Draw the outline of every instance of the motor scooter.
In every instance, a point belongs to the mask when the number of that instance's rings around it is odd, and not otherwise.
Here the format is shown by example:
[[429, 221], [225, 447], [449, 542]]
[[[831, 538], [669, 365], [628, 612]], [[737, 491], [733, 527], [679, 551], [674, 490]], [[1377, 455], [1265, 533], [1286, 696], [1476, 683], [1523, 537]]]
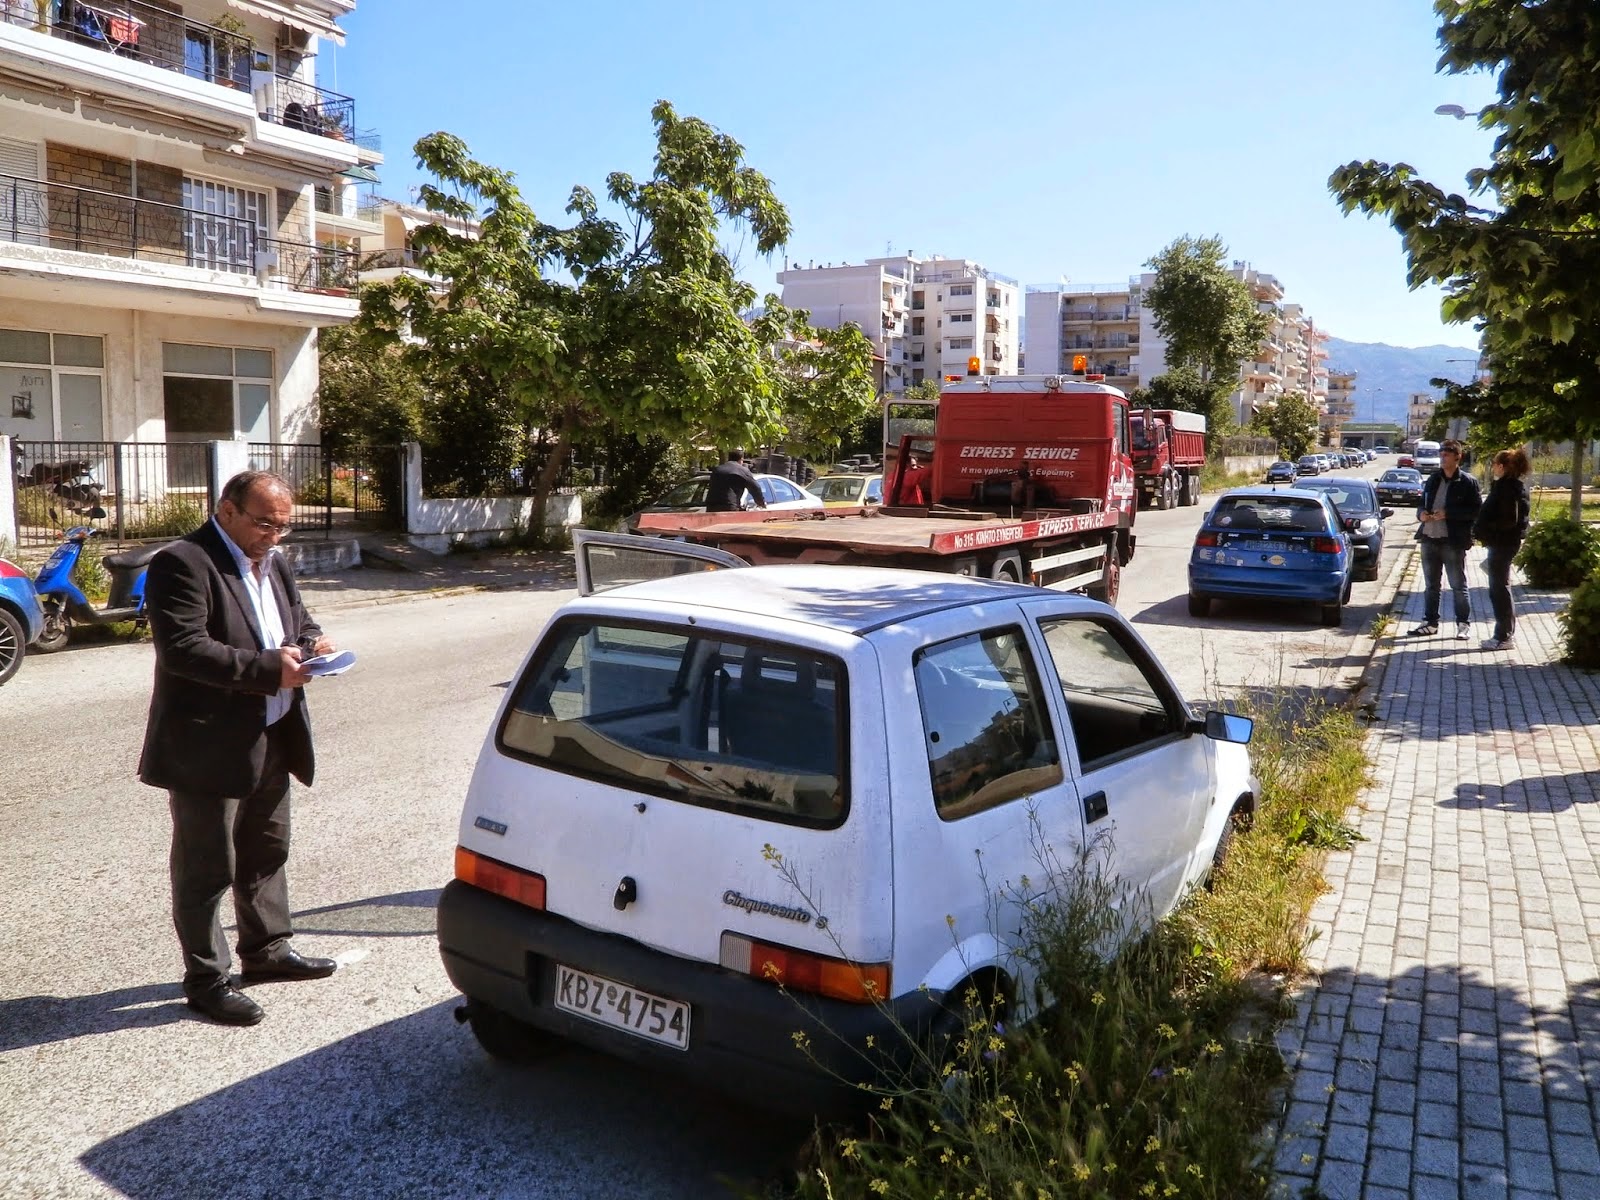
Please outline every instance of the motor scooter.
[[165, 544], [150, 545], [104, 556], [101, 561], [111, 576], [110, 594], [103, 608], [91, 603], [73, 580], [77, 566], [91, 539], [102, 535], [100, 530], [80, 525], [66, 531], [63, 542], [57, 546], [34, 580], [34, 587], [44, 614], [44, 628], [31, 648], [39, 652], [53, 652], [67, 645], [72, 624], [99, 625], [131, 621], [142, 627], [147, 623], [144, 591], [147, 565]]

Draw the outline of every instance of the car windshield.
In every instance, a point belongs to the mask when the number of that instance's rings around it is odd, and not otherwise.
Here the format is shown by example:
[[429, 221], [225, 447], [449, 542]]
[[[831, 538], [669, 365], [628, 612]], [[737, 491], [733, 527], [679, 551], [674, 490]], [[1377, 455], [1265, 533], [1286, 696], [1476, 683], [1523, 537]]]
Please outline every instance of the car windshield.
[[1370, 489], [1364, 486], [1359, 487], [1331, 481], [1327, 483], [1304, 485], [1325, 493], [1340, 511], [1345, 516], [1373, 514], [1377, 507], [1374, 494]]
[[1308, 455], [1306, 456], [1302, 456], [1299, 462], [1305, 465], [1314, 465], [1318, 463], [1318, 459], [1317, 456]]
[[855, 501], [860, 495], [865, 483], [865, 479], [857, 476], [821, 477], [809, 484], [807, 490], [825, 502], [834, 501]]
[[1412, 469], [1392, 469], [1385, 472], [1380, 481], [1384, 482], [1420, 482], [1420, 472]]
[[725, 638], [714, 633], [615, 623], [580, 617], [561, 622], [548, 636], [517, 686], [496, 740], [504, 752], [563, 773], [676, 800], [795, 824], [831, 826], [842, 820], [846, 809], [845, 678], [841, 662], [799, 647]]
[[1230, 530], [1254, 529], [1322, 533], [1328, 532], [1328, 523], [1324, 507], [1315, 500], [1288, 497], [1280, 495], [1225, 497], [1219, 501], [1209, 523]]
[[655, 502], [654, 507], [691, 507], [705, 505], [708, 480], [702, 477], [683, 482], [673, 488]]

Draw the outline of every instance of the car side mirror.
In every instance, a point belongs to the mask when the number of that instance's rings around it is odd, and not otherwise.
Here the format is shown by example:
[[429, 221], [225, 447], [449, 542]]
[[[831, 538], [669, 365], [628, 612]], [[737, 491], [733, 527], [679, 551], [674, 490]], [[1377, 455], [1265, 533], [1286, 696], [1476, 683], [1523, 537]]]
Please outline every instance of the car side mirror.
[[1207, 712], [1204, 719], [1204, 733], [1208, 738], [1242, 745], [1250, 743], [1253, 732], [1253, 719], [1240, 715], [1213, 710]]
[[1343, 528], [1347, 531], [1354, 531], [1357, 527], [1358, 521], [1354, 518], [1345, 518], [1343, 521]]
[[1386, 520], [1396, 514], [1394, 509], [1385, 507], [1380, 510], [1381, 517]]

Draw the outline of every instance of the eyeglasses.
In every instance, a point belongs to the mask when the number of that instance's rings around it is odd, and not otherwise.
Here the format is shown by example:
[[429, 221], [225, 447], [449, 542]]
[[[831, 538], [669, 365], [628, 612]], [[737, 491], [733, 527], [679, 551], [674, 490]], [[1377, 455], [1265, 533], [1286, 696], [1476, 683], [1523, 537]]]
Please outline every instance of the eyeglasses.
[[241, 507], [239, 511], [253, 523], [256, 528], [262, 532], [284, 537], [292, 531], [293, 526], [287, 523], [279, 524], [256, 516]]

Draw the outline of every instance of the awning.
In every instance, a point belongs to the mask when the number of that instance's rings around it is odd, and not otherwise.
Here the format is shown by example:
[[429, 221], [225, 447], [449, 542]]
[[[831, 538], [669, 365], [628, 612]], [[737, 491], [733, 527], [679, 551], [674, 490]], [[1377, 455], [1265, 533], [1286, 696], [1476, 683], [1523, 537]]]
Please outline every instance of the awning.
[[273, 0], [226, 0], [230, 7], [285, 24], [289, 26], [328, 40], [337, 45], [344, 45], [344, 31], [335, 24], [332, 19], [321, 14], [307, 11], [290, 3]]
[[342, 172], [342, 177], [360, 182], [375, 184], [381, 182], [379, 176], [368, 166], [358, 164]]

